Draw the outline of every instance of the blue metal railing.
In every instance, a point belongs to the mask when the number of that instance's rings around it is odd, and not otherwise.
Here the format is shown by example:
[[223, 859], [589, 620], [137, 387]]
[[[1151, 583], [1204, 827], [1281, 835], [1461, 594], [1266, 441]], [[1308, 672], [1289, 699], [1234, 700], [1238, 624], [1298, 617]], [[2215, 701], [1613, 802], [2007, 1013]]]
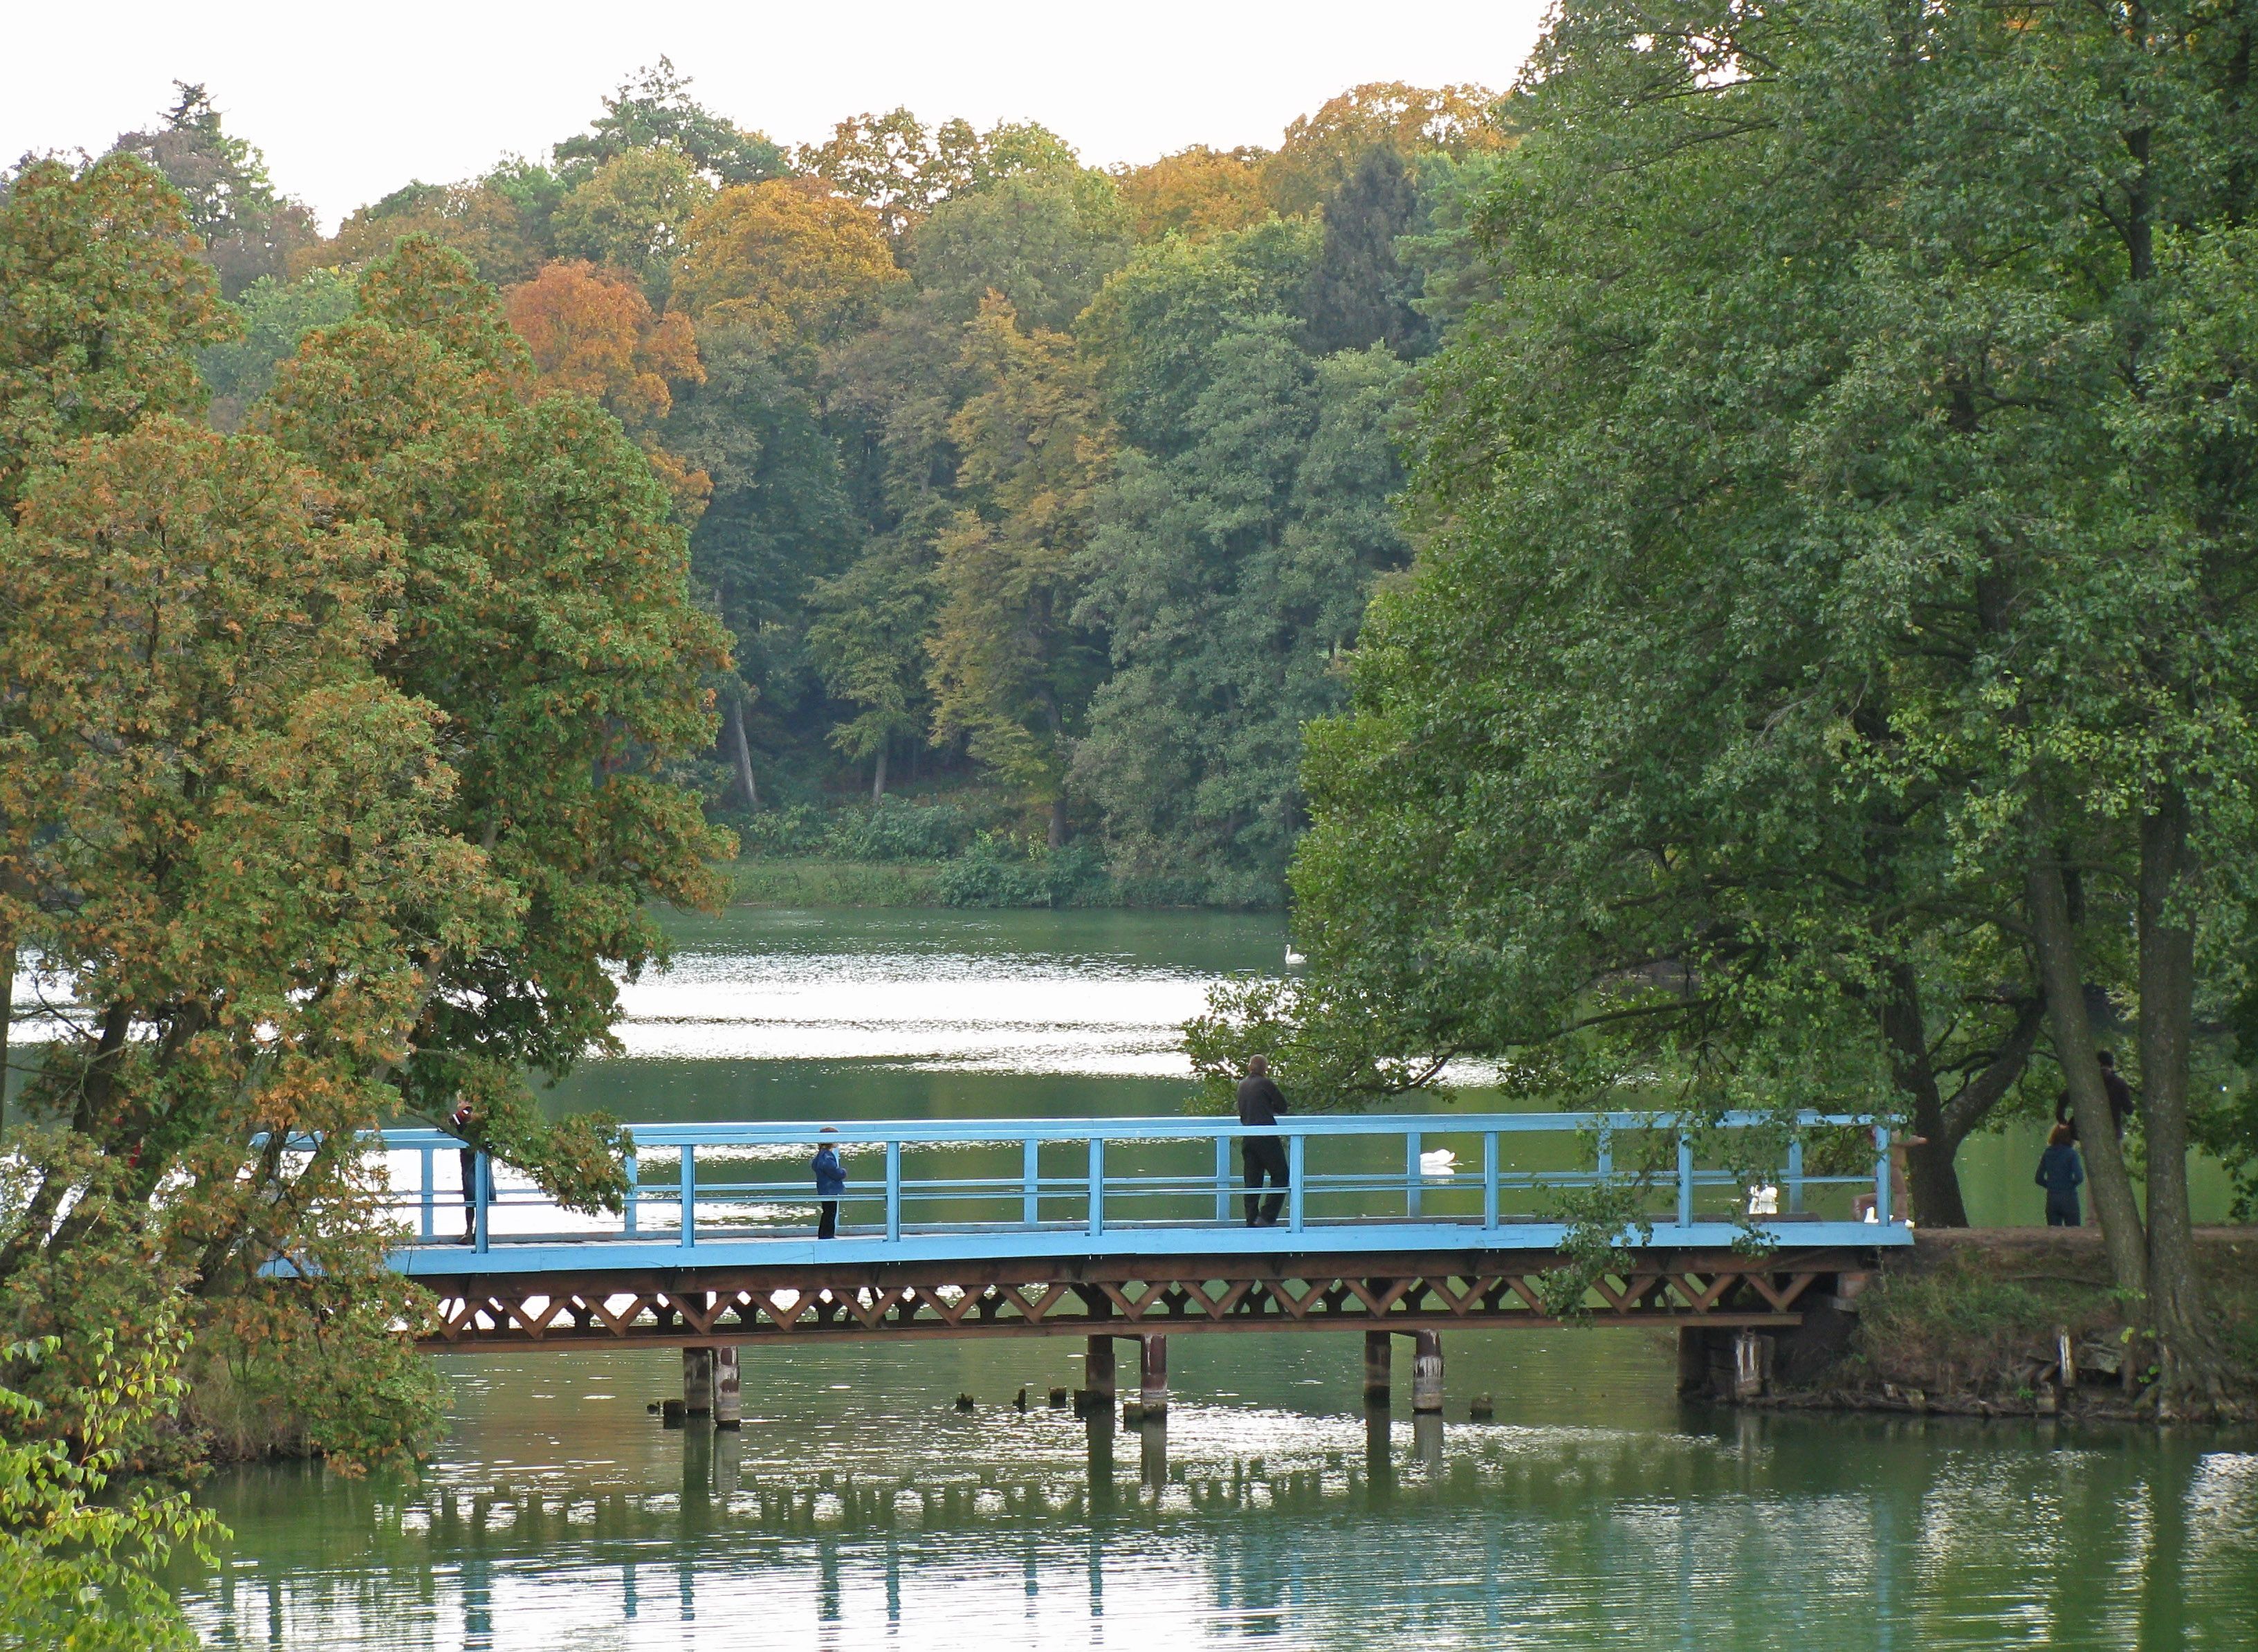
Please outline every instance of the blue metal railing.
[[[436, 1130], [391, 1131], [370, 1145], [412, 1158], [418, 1173], [393, 1196], [420, 1245], [463, 1243], [441, 1229], [444, 1208], [460, 1203], [476, 1254], [527, 1245], [653, 1244], [681, 1248], [809, 1237], [818, 1207], [807, 1160], [819, 1140], [838, 1148], [851, 1178], [839, 1201], [840, 1237], [930, 1251], [942, 1236], [1054, 1235], [1125, 1245], [1156, 1229], [1228, 1229], [1245, 1225], [1233, 1145], [1251, 1137], [1282, 1138], [1289, 1172], [1277, 1226], [1289, 1236], [1342, 1229], [1504, 1230], [1548, 1223], [1544, 1205], [1555, 1191], [1636, 1181], [1618, 1162], [1627, 1144], [1665, 1168], [1647, 1184], [1670, 1204], [1646, 1216], [1683, 1240], [1694, 1229], [1738, 1223], [1751, 1207], [1746, 1171], [1701, 1162], [1700, 1145], [1780, 1122], [1773, 1115], [1736, 1114], [1683, 1131], [1673, 1117], [1620, 1113], [1304, 1117], [1260, 1128], [1197, 1117], [907, 1121], [635, 1125], [623, 1208], [616, 1216], [571, 1216], [522, 1178], [500, 1179], [487, 1153], [474, 1154], [469, 1192], [441, 1179], [463, 1144]], [[1877, 1243], [1901, 1238], [1891, 1206], [1889, 1131], [1865, 1117], [1807, 1112], [1798, 1129], [1867, 1128], [1875, 1142], [1871, 1175], [1807, 1174], [1800, 1134], [1787, 1142], [1782, 1164], [1762, 1175], [1774, 1202], [1759, 1222], [1840, 1223], [1863, 1220], [1863, 1210], [1821, 1211], [1812, 1204], [1871, 1204], [1867, 1230]], [[1478, 1147], [1479, 1159], [1459, 1166], [1453, 1142]]]

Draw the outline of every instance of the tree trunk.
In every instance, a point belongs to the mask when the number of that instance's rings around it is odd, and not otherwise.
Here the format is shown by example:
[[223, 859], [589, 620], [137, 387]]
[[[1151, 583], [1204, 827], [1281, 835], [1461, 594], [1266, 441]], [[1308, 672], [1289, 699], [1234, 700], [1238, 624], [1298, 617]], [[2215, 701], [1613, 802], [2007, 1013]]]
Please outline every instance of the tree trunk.
[[2184, 908], [2174, 904], [2189, 871], [2188, 807], [2183, 792], [2169, 787], [2141, 824], [2139, 911], [2140, 1040], [2148, 1156], [2148, 1251], [2149, 1303], [2159, 1358], [2161, 1408], [2164, 1414], [2218, 1399], [2219, 1361], [2195, 1266], [2186, 1165], [2190, 1042], [2191, 1035], [2195, 937]]
[[2146, 1241], [2098, 1060], [2085, 1009], [2077, 947], [2061, 868], [2050, 860], [2038, 860], [2026, 873], [2026, 904], [2045, 996], [2049, 1030], [2071, 1103], [2094, 1210], [2099, 1221], [2115, 1286], [2137, 1300], [2147, 1294]]
[[1948, 1134], [1942, 1100], [1931, 1060], [1918, 979], [1911, 965], [1901, 961], [1892, 966], [1878, 1010], [1897, 1088], [1907, 1102], [1914, 1136], [1926, 1138], [1923, 1145], [1907, 1149], [1911, 1210], [1895, 1214], [1916, 1217], [1923, 1227], [1967, 1227], [1969, 1223], [1954, 1163], [1958, 1141]]
[[4, 1110], [9, 1070], [10, 1046], [12, 1021], [13, 983], [18, 967], [18, 953], [15, 938], [11, 934], [0, 947], [0, 1110]]
[[1047, 838], [1048, 847], [1054, 850], [1062, 847], [1066, 840], [1066, 806], [1062, 796], [1054, 798], [1050, 812]]
[[761, 807], [744, 726], [742, 700], [732, 700], [729, 706], [728, 721], [737, 779], [749, 809], [756, 812]]
[[887, 782], [890, 746], [890, 741], [882, 744], [876, 754], [871, 795], [871, 801], [875, 806], [885, 794]]

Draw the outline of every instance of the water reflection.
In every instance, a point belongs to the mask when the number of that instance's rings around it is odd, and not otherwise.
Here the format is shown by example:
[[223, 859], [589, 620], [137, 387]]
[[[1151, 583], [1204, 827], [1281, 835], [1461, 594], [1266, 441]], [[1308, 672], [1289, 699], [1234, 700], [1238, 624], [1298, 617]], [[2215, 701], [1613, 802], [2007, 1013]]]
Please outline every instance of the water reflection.
[[[773, 1647], [1154, 1645], [1167, 1638], [1343, 1648], [1415, 1634], [1437, 1646], [1736, 1647], [2247, 1646], [2258, 1637], [2258, 1457], [2247, 1439], [2182, 1440], [2015, 1425], [1682, 1414], [1655, 1391], [1666, 1374], [1638, 1337], [1596, 1335], [1559, 1370], [1630, 1390], [1620, 1401], [1594, 1392], [1588, 1422], [1471, 1423], [1284, 1400], [1309, 1359], [1349, 1354], [1346, 1339], [1284, 1350], [1272, 1338], [1213, 1338], [1253, 1363], [1235, 1404], [1180, 1391], [1166, 1422], [1124, 1429], [1116, 1417], [995, 1405], [963, 1418], [944, 1397], [962, 1368], [907, 1372], [874, 1389], [828, 1350], [780, 1361], [745, 1432], [663, 1431], [640, 1411], [596, 1412], [568, 1458], [508, 1395], [514, 1384], [591, 1356], [529, 1357], [492, 1372], [465, 1429], [483, 1449], [440, 1461], [419, 1485], [351, 1484], [315, 1471], [234, 1477], [214, 1492], [246, 1548], [188, 1595], [203, 1631], [218, 1645], [503, 1648], [681, 1645], [711, 1632]], [[664, 1365], [645, 1356], [643, 1371], [598, 1373], [613, 1391], [659, 1379]], [[1230, 1370], [1213, 1351], [1189, 1365], [1204, 1383]], [[1481, 1369], [1483, 1350], [1453, 1348], [1453, 1365]]]

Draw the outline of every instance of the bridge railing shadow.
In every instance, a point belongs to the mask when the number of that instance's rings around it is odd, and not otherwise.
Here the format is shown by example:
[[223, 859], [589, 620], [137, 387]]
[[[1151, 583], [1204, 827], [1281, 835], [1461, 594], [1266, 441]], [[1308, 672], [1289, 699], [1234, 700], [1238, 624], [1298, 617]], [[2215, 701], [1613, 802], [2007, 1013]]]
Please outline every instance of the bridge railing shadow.
[[[809, 1162], [819, 1141], [836, 1147], [849, 1175], [836, 1210], [839, 1236], [917, 1245], [938, 1235], [1051, 1234], [1091, 1240], [1158, 1230], [1241, 1230], [1275, 1201], [1275, 1226], [1289, 1233], [1361, 1228], [1503, 1230], [1551, 1223], [1562, 1193], [1610, 1185], [1640, 1192], [1638, 1214], [1658, 1228], [1684, 1230], [1758, 1217], [1768, 1225], [1852, 1221], [1854, 1195], [1880, 1224], [1892, 1225], [1887, 1129], [1864, 1117], [1804, 1112], [1784, 1129], [1778, 1115], [1737, 1114], [1683, 1125], [1668, 1114], [1591, 1113], [1310, 1117], [1253, 1129], [1226, 1119], [1168, 1117], [856, 1122], [636, 1125], [622, 1210], [594, 1216], [564, 1210], [529, 1179], [443, 1131], [402, 1129], [370, 1138], [371, 1152], [386, 1154], [393, 1204], [419, 1244], [515, 1245], [603, 1242], [678, 1246], [812, 1237], [820, 1209]], [[1806, 1165], [1806, 1138], [1871, 1132], [1872, 1170], [1827, 1174]], [[1282, 1188], [1266, 1178], [1265, 1204], [1251, 1207], [1246, 1166], [1250, 1139], [1259, 1158], [1275, 1147], [1287, 1170]]]

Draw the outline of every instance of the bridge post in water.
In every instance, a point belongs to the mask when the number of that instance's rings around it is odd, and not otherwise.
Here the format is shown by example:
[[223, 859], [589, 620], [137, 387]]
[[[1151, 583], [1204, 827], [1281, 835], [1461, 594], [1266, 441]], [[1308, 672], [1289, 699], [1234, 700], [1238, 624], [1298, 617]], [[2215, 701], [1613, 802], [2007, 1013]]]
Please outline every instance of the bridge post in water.
[[1413, 1412], [1439, 1414], [1444, 1408], [1444, 1359], [1439, 1334], [1430, 1330], [1414, 1331], [1413, 1390]]
[[1116, 1376], [1114, 1339], [1111, 1334], [1088, 1336], [1086, 1343], [1085, 1379], [1084, 1391], [1092, 1410], [1102, 1407], [1110, 1412], [1116, 1400]]
[[1140, 1401], [1145, 1418], [1156, 1421], [1165, 1415], [1168, 1407], [1167, 1336], [1161, 1335], [1146, 1335], [1138, 1338], [1140, 1352]]
[[713, 1414], [716, 1429], [736, 1430], [742, 1424], [742, 1397], [739, 1348], [732, 1344], [714, 1348]]
[[714, 1375], [715, 1350], [710, 1346], [690, 1346], [682, 1350], [684, 1403], [686, 1413], [692, 1416], [711, 1415], [714, 1408]]
[[1365, 1332], [1364, 1344], [1363, 1386], [1365, 1403], [1369, 1407], [1388, 1406], [1391, 1394], [1391, 1366], [1393, 1334], [1386, 1329]]

